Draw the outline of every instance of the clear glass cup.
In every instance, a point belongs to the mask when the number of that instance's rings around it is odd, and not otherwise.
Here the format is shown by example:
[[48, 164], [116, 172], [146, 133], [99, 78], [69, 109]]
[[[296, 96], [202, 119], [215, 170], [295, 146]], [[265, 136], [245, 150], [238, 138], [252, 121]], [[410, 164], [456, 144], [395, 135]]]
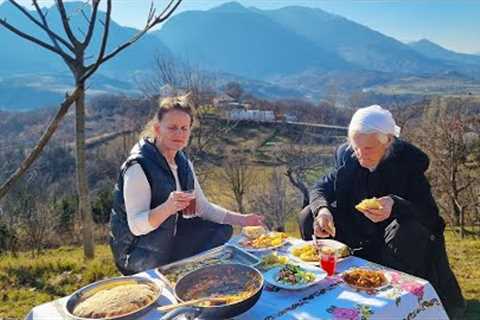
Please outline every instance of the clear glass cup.
[[189, 219], [193, 218], [197, 216], [196, 211], [196, 207], [195, 190], [193, 189], [189, 190], [182, 191], [184, 192], [192, 195], [193, 198], [190, 201], [189, 205], [182, 211], [182, 215], [184, 219]]

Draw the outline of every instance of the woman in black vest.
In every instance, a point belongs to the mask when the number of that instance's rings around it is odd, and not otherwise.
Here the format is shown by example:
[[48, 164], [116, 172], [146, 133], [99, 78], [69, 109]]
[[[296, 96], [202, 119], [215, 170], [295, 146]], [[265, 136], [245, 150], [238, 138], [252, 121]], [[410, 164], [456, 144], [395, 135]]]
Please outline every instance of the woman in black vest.
[[124, 274], [133, 274], [181, 259], [223, 244], [229, 240], [233, 231], [232, 225], [246, 226], [263, 224], [263, 217], [256, 214], [241, 214], [230, 211], [208, 202], [196, 178], [192, 163], [188, 159], [185, 153], [181, 151], [188, 143], [193, 122], [192, 110], [189, 105], [188, 96], [163, 99], [155, 118], [148, 124], [142, 138], [133, 148], [128, 159], [123, 163], [113, 194], [113, 206], [111, 216], [111, 234], [110, 243], [117, 268]]

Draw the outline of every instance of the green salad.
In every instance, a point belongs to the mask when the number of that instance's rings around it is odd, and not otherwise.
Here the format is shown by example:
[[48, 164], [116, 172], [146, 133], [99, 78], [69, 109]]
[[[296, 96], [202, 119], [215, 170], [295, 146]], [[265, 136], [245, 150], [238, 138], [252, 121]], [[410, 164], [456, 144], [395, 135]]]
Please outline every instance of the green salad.
[[314, 273], [307, 271], [301, 267], [297, 265], [291, 264], [286, 264], [278, 273], [276, 277], [276, 281], [291, 285], [297, 285], [309, 283], [314, 281], [316, 277]]

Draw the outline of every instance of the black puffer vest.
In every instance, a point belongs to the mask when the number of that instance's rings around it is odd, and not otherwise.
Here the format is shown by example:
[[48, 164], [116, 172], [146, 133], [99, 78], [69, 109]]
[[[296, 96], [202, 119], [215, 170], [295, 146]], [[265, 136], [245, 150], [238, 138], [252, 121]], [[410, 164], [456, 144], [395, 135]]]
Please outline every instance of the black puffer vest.
[[[134, 164], [140, 164], [148, 180], [151, 190], [151, 198], [150, 209], [155, 208], [166, 201], [170, 193], [176, 190], [176, 181], [166, 160], [153, 143], [143, 138], [134, 146], [128, 158], [123, 164], [113, 192], [113, 207], [111, 213], [111, 223], [110, 244], [117, 267], [121, 270], [125, 267], [130, 251], [140, 248], [145, 252], [152, 265], [148, 267], [152, 268], [169, 262], [173, 245], [173, 238], [175, 234], [177, 219], [176, 215], [171, 216], [156, 229], [147, 234], [139, 236], [132, 234], [128, 226], [123, 192], [124, 176], [127, 169]], [[194, 189], [194, 178], [186, 156], [183, 152], [178, 152], [175, 158], [178, 169], [178, 177], [182, 190]]]

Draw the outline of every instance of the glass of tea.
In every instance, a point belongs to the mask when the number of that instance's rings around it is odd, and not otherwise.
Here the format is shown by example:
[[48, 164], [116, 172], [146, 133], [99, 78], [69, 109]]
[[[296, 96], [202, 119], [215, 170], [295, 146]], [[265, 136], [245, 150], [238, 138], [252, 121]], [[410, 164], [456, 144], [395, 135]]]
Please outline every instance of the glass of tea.
[[335, 274], [337, 260], [337, 256], [336, 251], [332, 248], [324, 246], [325, 247], [321, 247], [319, 251], [320, 265], [325, 272], [326, 272], [328, 276], [331, 276]]
[[191, 195], [192, 195], [192, 199], [191, 199], [189, 204], [182, 212], [182, 214], [183, 218], [188, 219], [190, 219], [196, 217], [196, 207], [195, 192], [193, 189], [189, 190], [182, 191]]

